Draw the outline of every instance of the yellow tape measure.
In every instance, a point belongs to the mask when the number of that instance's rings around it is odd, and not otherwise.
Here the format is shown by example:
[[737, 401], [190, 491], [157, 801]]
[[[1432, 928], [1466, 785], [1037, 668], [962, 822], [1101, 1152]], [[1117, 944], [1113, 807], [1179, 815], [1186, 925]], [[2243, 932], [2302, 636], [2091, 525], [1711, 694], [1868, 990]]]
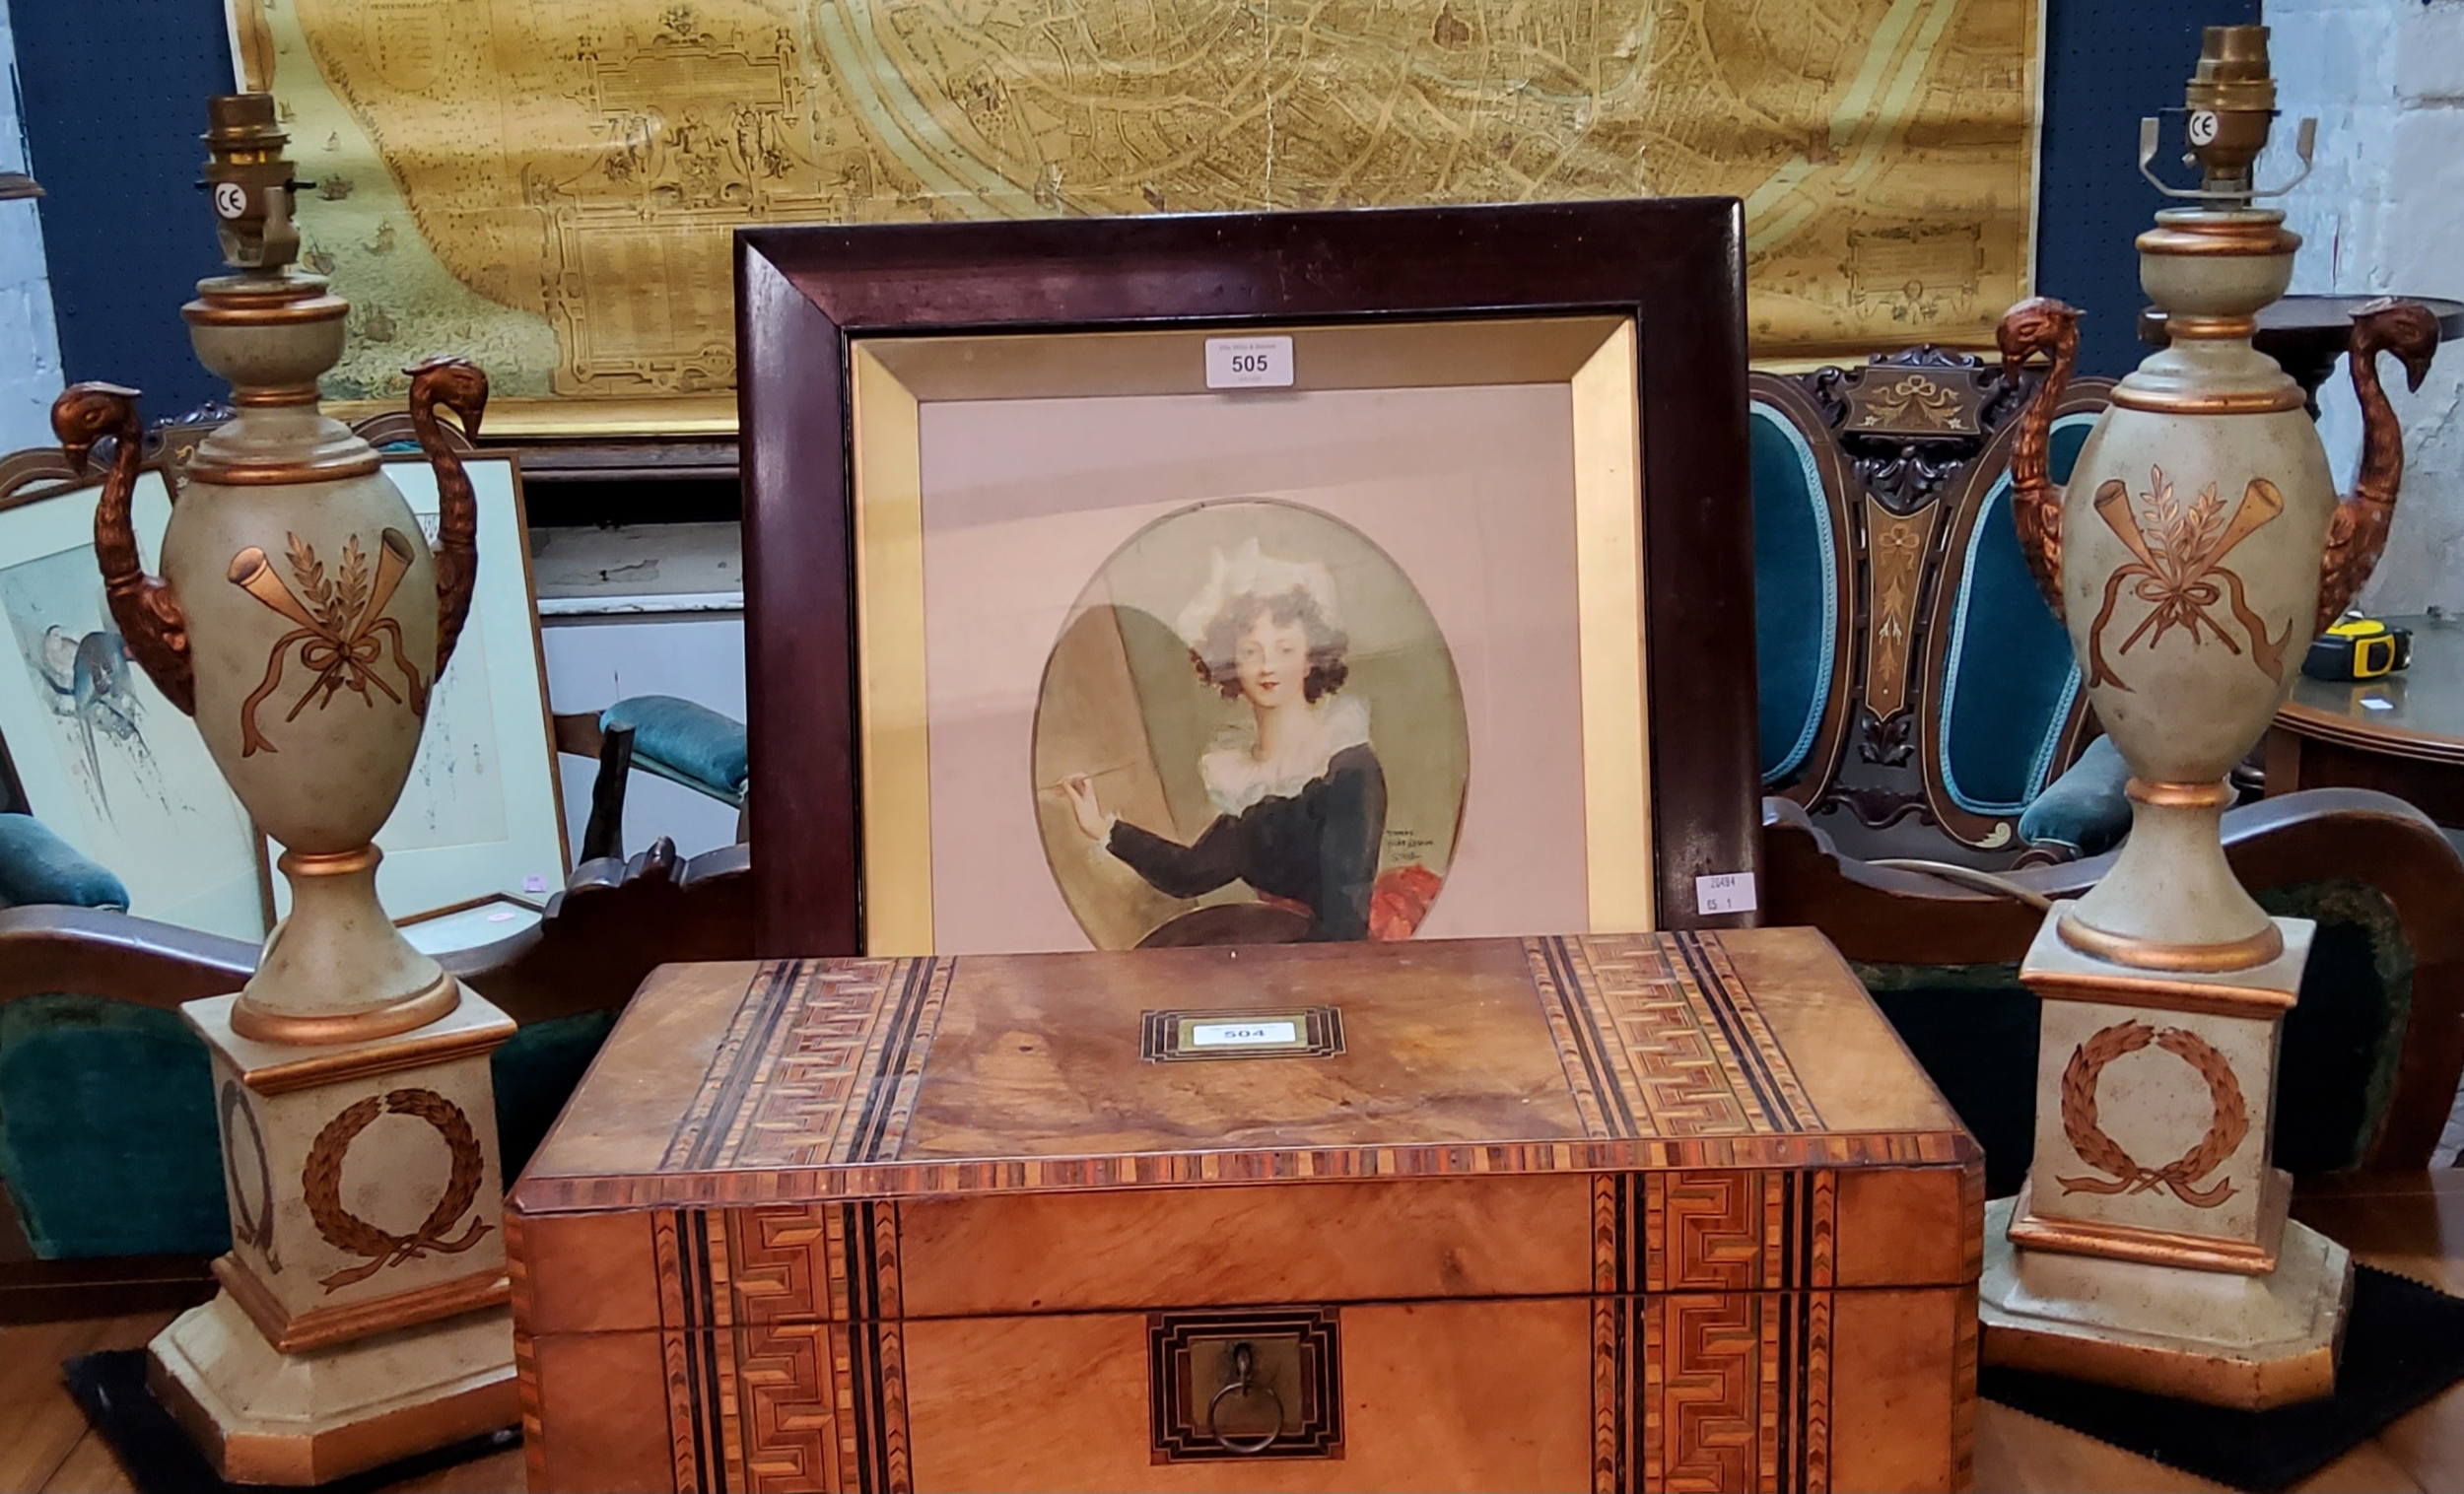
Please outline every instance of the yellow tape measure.
[[2331, 626], [2312, 643], [2302, 667], [2306, 675], [2330, 682], [2347, 682], [2376, 678], [2408, 667], [2410, 660], [2411, 631], [2391, 626], [2376, 619], [2347, 618]]

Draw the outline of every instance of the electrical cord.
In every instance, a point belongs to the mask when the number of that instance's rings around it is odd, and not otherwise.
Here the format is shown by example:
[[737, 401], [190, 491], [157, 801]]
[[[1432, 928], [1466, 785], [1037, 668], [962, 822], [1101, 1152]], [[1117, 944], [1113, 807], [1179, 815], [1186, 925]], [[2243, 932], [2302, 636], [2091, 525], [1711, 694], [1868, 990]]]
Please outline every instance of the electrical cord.
[[2017, 901], [2040, 912], [2052, 909], [2054, 901], [2031, 889], [1993, 872], [1954, 864], [1919, 858], [1884, 858], [1868, 861], [1868, 865], [1918, 872]]

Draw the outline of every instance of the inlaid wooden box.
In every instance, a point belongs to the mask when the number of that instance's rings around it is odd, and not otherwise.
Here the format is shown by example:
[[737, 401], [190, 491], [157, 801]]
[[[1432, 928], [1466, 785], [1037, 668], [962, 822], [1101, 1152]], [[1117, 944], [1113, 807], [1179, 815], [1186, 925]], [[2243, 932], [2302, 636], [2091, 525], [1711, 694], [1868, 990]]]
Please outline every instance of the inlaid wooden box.
[[666, 967], [638, 995], [508, 1205], [531, 1489], [1878, 1489], [1961, 1487], [1970, 1469], [1982, 1156], [1824, 939], [1789, 930]]

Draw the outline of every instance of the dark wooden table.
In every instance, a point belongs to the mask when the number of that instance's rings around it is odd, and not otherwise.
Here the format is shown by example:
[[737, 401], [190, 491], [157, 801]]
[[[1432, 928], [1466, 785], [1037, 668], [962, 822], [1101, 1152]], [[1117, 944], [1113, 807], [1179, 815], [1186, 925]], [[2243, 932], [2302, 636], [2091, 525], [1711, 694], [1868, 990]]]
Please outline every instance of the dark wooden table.
[[[2376, 298], [2363, 296], [2289, 295], [2258, 313], [2254, 347], [2276, 360], [2304, 391], [2311, 417], [2317, 418], [2316, 394], [2342, 359], [2350, 342], [2352, 313]], [[2406, 297], [2428, 307], [2438, 320], [2442, 342], [2464, 337], [2464, 303], [2426, 297]], [[2137, 330], [2143, 343], [2159, 348], [2169, 343], [2165, 312], [2152, 306], [2141, 311]]]
[[2464, 829], [2464, 618], [2406, 616], [2385, 620], [2413, 630], [2412, 663], [2407, 670], [2346, 685], [2300, 677], [2287, 705], [2278, 713], [2266, 741], [2266, 792], [2270, 797], [2299, 788], [2345, 786], [2378, 789], [2409, 800], [2444, 827]]

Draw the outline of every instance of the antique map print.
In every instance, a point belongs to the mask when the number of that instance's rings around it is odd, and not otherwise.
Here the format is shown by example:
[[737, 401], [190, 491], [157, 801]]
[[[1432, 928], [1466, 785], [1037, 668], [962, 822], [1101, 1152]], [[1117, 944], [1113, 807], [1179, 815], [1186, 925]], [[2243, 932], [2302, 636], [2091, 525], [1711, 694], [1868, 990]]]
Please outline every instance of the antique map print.
[[230, 0], [244, 80], [276, 93], [304, 181], [305, 258], [354, 304], [351, 347], [326, 389], [341, 398], [396, 395], [408, 356], [446, 347], [482, 362], [502, 395], [582, 403], [724, 395], [733, 385], [730, 231], [740, 225], [1723, 194], [1745, 200], [1754, 347], [1760, 356], [1824, 356], [1922, 339], [1982, 345], [1996, 311], [2029, 291], [2042, 0], [1264, 0], [1242, 5], [991, 0]]

